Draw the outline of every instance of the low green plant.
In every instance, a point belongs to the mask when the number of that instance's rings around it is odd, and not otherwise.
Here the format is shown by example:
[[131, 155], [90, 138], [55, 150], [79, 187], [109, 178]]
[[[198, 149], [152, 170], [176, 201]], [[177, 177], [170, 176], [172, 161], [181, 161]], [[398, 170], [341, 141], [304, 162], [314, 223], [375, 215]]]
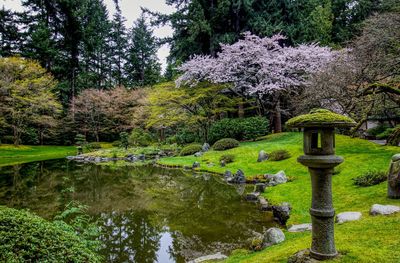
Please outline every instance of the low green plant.
[[387, 180], [387, 173], [384, 171], [372, 170], [374, 171], [369, 171], [362, 175], [357, 177], [353, 178], [354, 184], [360, 186], [364, 187], [376, 185]]
[[272, 151], [269, 155], [269, 160], [272, 161], [279, 161], [287, 159], [291, 157], [291, 154], [286, 150], [274, 150], [276, 151]]
[[180, 156], [184, 156], [191, 155], [197, 152], [200, 152], [202, 150], [202, 146], [199, 144], [193, 144], [189, 145], [183, 148], [180, 153]]
[[220, 157], [220, 161], [224, 161], [227, 165], [227, 163], [231, 163], [234, 162], [235, 158], [236, 157], [232, 154], [225, 154]]
[[216, 141], [212, 147], [215, 150], [220, 151], [234, 148], [239, 146], [239, 142], [237, 140], [230, 138], [226, 138]]
[[118, 135], [120, 135], [120, 146], [126, 149], [128, 148], [129, 144], [129, 134], [126, 132], [122, 132]]
[[101, 149], [102, 148], [100, 143], [98, 142], [90, 142], [92, 143], [88, 143], [83, 146], [84, 150], [89, 152]]
[[154, 140], [151, 134], [142, 129], [137, 128], [133, 130], [132, 131], [129, 137], [129, 145], [144, 147], [151, 145], [154, 141]]
[[197, 142], [200, 140], [198, 135], [194, 132], [187, 129], [180, 129], [182, 130], [178, 130], [178, 131], [175, 136], [176, 136], [176, 142], [180, 145]]
[[97, 253], [97, 244], [90, 243], [77, 233], [75, 228], [62, 221], [50, 222], [26, 211], [21, 211], [14, 209], [0, 206], [0, 262], [101, 262], [102, 258]]
[[368, 135], [375, 136], [377, 136], [381, 134], [386, 131], [389, 127], [386, 125], [379, 125], [373, 128], [368, 129], [367, 131]]
[[121, 141], [119, 140], [115, 140], [117, 141], [113, 141], [112, 144], [113, 147], [120, 147], [121, 143]]

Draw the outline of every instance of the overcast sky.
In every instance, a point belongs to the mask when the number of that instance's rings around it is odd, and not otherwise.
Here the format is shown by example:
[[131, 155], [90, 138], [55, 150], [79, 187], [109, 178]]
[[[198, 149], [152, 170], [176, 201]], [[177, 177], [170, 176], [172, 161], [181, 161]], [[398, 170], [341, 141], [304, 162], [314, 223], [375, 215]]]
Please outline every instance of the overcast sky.
[[[168, 14], [172, 13], [175, 10], [170, 6], [166, 5], [164, 0], [120, 0], [120, 4], [123, 15], [127, 20], [126, 23], [127, 28], [129, 28], [133, 25], [133, 21], [139, 17], [141, 13], [141, 7], [145, 7], [153, 11], [157, 11]], [[20, 0], [0, 0], [0, 6], [5, 6], [7, 9], [11, 9], [19, 11], [23, 10]], [[158, 37], [162, 37], [171, 36], [173, 31], [169, 26], [165, 26], [154, 30], [154, 34]], [[158, 56], [163, 66], [163, 69], [165, 69], [166, 62], [166, 58], [169, 53], [169, 47], [165, 44], [158, 52]], [[115, 11], [113, 0], [104, 0], [104, 2], [107, 6], [109, 11], [109, 17], [111, 18]]]

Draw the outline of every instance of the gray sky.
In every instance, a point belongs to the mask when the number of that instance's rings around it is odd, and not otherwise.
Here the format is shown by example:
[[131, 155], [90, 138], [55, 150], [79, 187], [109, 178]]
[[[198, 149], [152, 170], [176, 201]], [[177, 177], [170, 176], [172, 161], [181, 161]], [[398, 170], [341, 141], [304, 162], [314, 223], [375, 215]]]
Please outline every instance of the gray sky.
[[[141, 7], [145, 7], [153, 11], [157, 11], [168, 14], [172, 13], [175, 9], [173, 7], [166, 5], [164, 0], [120, 0], [120, 5], [122, 12], [123, 16], [127, 19], [126, 25], [129, 29], [133, 25], [133, 21], [139, 17], [141, 13]], [[0, 6], [4, 6], [8, 9], [11, 9], [19, 11], [23, 10], [20, 0], [0, 0]], [[166, 58], [169, 53], [169, 48], [166, 44], [160, 48], [158, 52], [158, 56], [161, 62], [164, 70], [166, 63]], [[158, 37], [162, 37], [171, 36], [173, 31], [169, 26], [165, 26], [154, 30], [154, 34]], [[109, 15], [111, 19], [115, 11], [113, 0], [104, 0], [104, 2], [107, 6], [109, 11]]]

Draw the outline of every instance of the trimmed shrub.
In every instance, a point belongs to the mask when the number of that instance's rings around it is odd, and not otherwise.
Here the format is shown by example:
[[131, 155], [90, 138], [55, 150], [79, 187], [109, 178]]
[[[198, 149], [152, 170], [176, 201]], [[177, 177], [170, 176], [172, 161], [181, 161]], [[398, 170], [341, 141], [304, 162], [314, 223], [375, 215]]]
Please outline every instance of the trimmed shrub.
[[213, 124], [210, 129], [209, 134], [209, 138], [210, 142], [215, 142], [223, 138], [233, 138], [237, 140], [253, 140], [268, 133], [269, 123], [267, 119], [263, 117], [259, 117], [239, 118], [226, 118], [218, 121]]
[[0, 261], [3, 262], [101, 262], [101, 257], [94, 252], [88, 243], [76, 234], [73, 228], [66, 227], [65, 223], [59, 221], [52, 223], [28, 212], [22, 211], [0, 206]]
[[368, 171], [368, 172], [362, 175], [355, 178], [353, 178], [354, 184], [360, 186], [365, 187], [369, 186], [376, 185], [387, 180], [387, 173], [384, 171]]
[[286, 150], [274, 150], [276, 151], [272, 151], [269, 155], [269, 160], [274, 161], [278, 161], [290, 158], [291, 156], [291, 154]]
[[386, 125], [381, 125], [377, 126], [373, 128], [368, 129], [367, 131], [368, 135], [375, 136], [377, 136], [382, 133], [386, 131], [389, 127]]
[[235, 156], [231, 154], [224, 154], [226, 155], [222, 155], [220, 158], [220, 161], [224, 161], [227, 165], [227, 163], [231, 163], [234, 162], [235, 158]]
[[94, 151], [98, 150], [102, 148], [100, 143], [98, 142], [92, 142], [90, 143], [89, 143], [85, 145], [84, 144], [84, 149], [87, 151]]
[[115, 147], [120, 147], [121, 143], [121, 141], [117, 140], [113, 142], [112, 141], [112, 146]]
[[196, 152], [200, 152], [202, 150], [202, 146], [199, 144], [193, 144], [189, 145], [183, 148], [180, 153], [180, 156], [185, 156], [195, 154]]
[[229, 149], [234, 148], [239, 146], [239, 142], [237, 140], [230, 138], [223, 138], [225, 139], [221, 139], [214, 143], [213, 148], [215, 150], [220, 151]]

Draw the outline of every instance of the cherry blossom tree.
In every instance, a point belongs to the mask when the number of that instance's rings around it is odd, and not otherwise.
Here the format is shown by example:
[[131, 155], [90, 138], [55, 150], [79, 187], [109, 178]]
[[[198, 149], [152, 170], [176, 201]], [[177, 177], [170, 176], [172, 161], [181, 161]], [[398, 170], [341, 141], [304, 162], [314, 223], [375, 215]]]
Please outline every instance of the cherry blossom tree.
[[288, 94], [296, 94], [303, 88], [309, 85], [309, 76], [324, 68], [326, 64], [333, 60], [336, 53], [327, 47], [321, 47], [316, 44], [303, 44], [295, 47], [285, 46], [282, 44], [286, 38], [279, 34], [269, 37], [261, 38], [250, 33], [245, 33], [242, 39], [231, 45], [221, 45], [221, 50], [215, 58], [209, 56], [199, 55], [195, 56], [184, 64], [178, 69], [184, 73], [176, 81], [177, 86], [184, 85], [195, 86], [198, 82], [206, 80], [215, 83], [231, 83], [231, 90], [238, 95], [248, 97], [256, 97], [260, 104], [264, 105], [268, 104], [274, 115], [274, 124], [276, 133], [281, 131], [281, 100]]

